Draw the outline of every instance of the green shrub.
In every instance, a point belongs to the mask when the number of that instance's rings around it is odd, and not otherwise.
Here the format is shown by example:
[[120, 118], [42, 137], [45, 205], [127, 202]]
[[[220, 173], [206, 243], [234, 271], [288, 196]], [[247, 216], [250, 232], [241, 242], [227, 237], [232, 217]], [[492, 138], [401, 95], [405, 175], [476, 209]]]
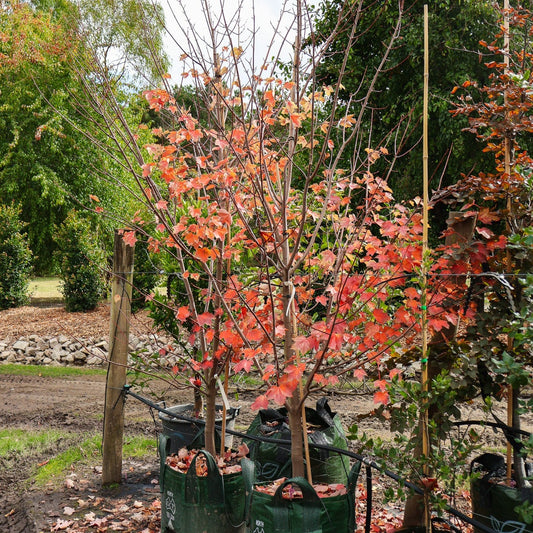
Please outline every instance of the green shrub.
[[20, 208], [13, 206], [0, 206], [0, 309], [6, 309], [23, 305], [28, 302], [28, 290], [30, 274], [32, 269], [32, 255], [28, 245], [27, 236], [23, 231], [25, 226], [20, 220]]
[[105, 253], [94, 240], [91, 226], [86, 219], [82, 219], [77, 213], [71, 212], [57, 231], [56, 241], [59, 249], [57, 253], [61, 282], [61, 291], [64, 296], [66, 311], [86, 311], [94, 309], [105, 295], [106, 286], [105, 279]]

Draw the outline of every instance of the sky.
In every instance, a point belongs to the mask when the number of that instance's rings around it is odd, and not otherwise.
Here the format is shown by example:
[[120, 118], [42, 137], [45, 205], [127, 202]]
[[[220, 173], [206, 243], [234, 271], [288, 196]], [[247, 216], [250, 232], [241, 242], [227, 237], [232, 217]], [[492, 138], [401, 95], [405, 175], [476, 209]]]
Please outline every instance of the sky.
[[[282, 26], [285, 32], [293, 19], [291, 13], [294, 7], [292, 0], [207, 0], [215, 15], [221, 14], [221, 4], [223, 4], [223, 11], [226, 19], [230, 20], [241, 6], [240, 12], [243, 41], [236, 44], [243, 45], [245, 39], [251, 35], [254, 27], [254, 9], [256, 32], [255, 56], [259, 62], [264, 60], [268, 50], [268, 46], [274, 34], [273, 26], [277, 24], [283, 9], [286, 10]], [[187, 27], [191, 26], [187, 21], [180, 6], [182, 4], [191, 23], [195, 27], [195, 32], [202, 36], [207, 36], [204, 9], [205, 0], [159, 0], [165, 12], [165, 19], [169, 31], [179, 43], [184, 43], [185, 39], [176, 18], [181, 21], [182, 26]], [[164, 42], [165, 48], [172, 62], [170, 73], [174, 81], [181, 77], [182, 65], [179, 59], [182, 52], [171, 37], [166, 34]], [[287, 59], [291, 47], [287, 45], [284, 59]], [[250, 47], [243, 52], [250, 55]], [[278, 49], [281, 40], [277, 39]]]

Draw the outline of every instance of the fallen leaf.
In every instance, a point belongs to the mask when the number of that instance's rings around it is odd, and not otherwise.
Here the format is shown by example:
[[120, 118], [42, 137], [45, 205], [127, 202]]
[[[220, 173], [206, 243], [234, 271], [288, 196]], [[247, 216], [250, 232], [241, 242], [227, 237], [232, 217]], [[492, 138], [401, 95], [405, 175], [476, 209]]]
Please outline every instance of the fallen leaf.
[[71, 516], [75, 511], [76, 510], [70, 507], [66, 506], [63, 510], [63, 514], [68, 515], [66, 516]]
[[51, 530], [52, 532], [56, 531], [65, 530], [71, 526], [74, 522], [75, 521], [69, 520], [62, 520], [60, 518], [52, 528]]

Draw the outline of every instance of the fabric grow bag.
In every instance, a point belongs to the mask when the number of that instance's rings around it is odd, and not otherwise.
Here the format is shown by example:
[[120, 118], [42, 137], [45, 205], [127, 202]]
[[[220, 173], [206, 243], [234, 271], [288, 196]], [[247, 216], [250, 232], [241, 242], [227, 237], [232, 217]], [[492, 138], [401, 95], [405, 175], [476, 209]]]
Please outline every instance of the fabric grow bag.
[[[349, 472], [346, 487], [346, 494], [328, 497], [320, 498], [312, 486], [304, 478], [298, 477], [287, 479], [280, 486], [274, 495], [266, 494], [254, 489], [253, 481], [254, 475], [254, 463], [244, 458], [242, 464], [244, 481], [246, 489], [247, 499], [248, 532], [254, 533], [354, 533], [356, 528], [355, 505], [355, 491], [361, 463], [357, 462]], [[290, 484], [300, 486], [303, 498], [291, 500], [284, 499], [282, 495], [284, 487]]]
[[[173, 417], [168, 414], [163, 412], [159, 412], [159, 418], [162, 422], [163, 434], [170, 437], [170, 447], [168, 453], [173, 454], [183, 447], [201, 449], [205, 444], [204, 434], [206, 426], [202, 423], [197, 423]], [[165, 408], [165, 410], [177, 415], [183, 415], [188, 416], [193, 410], [193, 404], [183, 404]], [[229, 408], [226, 414], [226, 425], [227, 429], [234, 430], [235, 420], [239, 413], [240, 408]], [[225, 448], [232, 448], [233, 435], [225, 433]], [[218, 448], [221, 441], [221, 430], [217, 428], [215, 432], [215, 443]], [[216, 411], [222, 413], [223, 405], [216, 405]], [[222, 419], [217, 416], [216, 423], [220, 423]]]
[[[291, 477], [291, 448], [289, 444], [268, 443], [244, 439], [250, 450], [249, 457], [255, 464], [257, 481], [265, 481], [278, 479], [282, 477]], [[308, 434], [309, 443], [323, 444], [346, 450], [348, 449], [347, 440], [339, 416], [331, 411], [326, 398], [322, 398], [317, 401], [316, 409], [305, 407], [307, 423], [315, 429]], [[346, 483], [349, 467], [349, 460], [346, 456], [324, 450], [317, 449], [310, 446], [311, 470], [313, 474], [313, 481], [328, 483]], [[258, 437], [263, 436], [279, 440], [290, 440], [290, 431], [288, 423], [287, 409], [281, 408], [276, 410], [272, 409], [261, 410], [252, 422], [246, 433]]]
[[[241, 473], [221, 475], [214, 458], [205, 450], [199, 451], [192, 461], [186, 475], [169, 467], [166, 463], [169, 445], [169, 438], [165, 435], [160, 435], [159, 440], [160, 469], [161, 507], [161, 533], [244, 533], [245, 529], [244, 517], [245, 507], [245, 498], [243, 477]], [[196, 474], [196, 460], [199, 455], [205, 455], [207, 467], [207, 476], [199, 478]]]
[[[505, 459], [502, 455], [486, 453], [471, 462], [471, 472], [476, 470], [476, 465], [481, 465], [477, 470], [482, 477], [471, 479], [471, 497], [473, 518], [497, 531], [513, 533], [533, 533], [533, 523], [525, 524], [515, 509], [526, 501], [533, 505], [533, 489], [529, 488], [521, 489], [511, 487], [498, 483], [498, 479], [506, 476]], [[474, 533], [482, 533], [479, 529], [474, 528]]]

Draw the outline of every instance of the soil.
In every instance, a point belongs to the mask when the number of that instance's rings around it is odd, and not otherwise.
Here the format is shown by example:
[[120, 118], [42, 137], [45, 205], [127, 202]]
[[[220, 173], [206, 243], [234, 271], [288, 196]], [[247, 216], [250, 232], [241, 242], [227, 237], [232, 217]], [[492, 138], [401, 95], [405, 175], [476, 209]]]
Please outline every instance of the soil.
[[[20, 428], [31, 433], [40, 430], [60, 429], [66, 436], [48, 449], [40, 452], [29, 450], [21, 456], [13, 455], [0, 457], [0, 533], [34, 533], [64, 531], [73, 533], [115, 531], [151, 533], [159, 531], [159, 510], [158, 461], [156, 449], [152, 457], [141, 460], [125, 457], [123, 463], [123, 483], [113, 489], [103, 489], [101, 481], [101, 468], [74, 463], [65, 479], [40, 487], [28, 482], [34, 473], [52, 457], [86, 438], [88, 433], [96, 434], [101, 431], [106, 376], [89, 376], [61, 378], [7, 375], [0, 374], [0, 428]], [[25, 307], [0, 312], [0, 340], [29, 334], [105, 338], [109, 328], [109, 308], [103, 305], [92, 313], [67, 313], [60, 307], [47, 308]], [[161, 428], [157, 418], [146, 405], [129, 397], [126, 403], [125, 440], [134, 435], [148, 435], [156, 437]], [[368, 394], [333, 395], [329, 402], [333, 410], [339, 412], [346, 428], [354, 423], [360, 414], [372, 411], [372, 390]], [[242, 391], [232, 405], [241, 408], [236, 429], [246, 428], [254, 415], [248, 408], [253, 400], [252, 394]], [[164, 394], [167, 405], [189, 403], [192, 399], [184, 391], [167, 391], [156, 385], [154, 390], [144, 392], [148, 395]], [[357, 421], [361, 430], [383, 436], [387, 433], [379, 422], [370, 417]], [[151, 322], [144, 313], [133, 317], [132, 329], [138, 333], [151, 332]], [[502, 441], [488, 431], [489, 445], [501, 445]], [[482, 417], [477, 408], [473, 413], [466, 413], [467, 418]], [[525, 429], [531, 430], [531, 421]]]

